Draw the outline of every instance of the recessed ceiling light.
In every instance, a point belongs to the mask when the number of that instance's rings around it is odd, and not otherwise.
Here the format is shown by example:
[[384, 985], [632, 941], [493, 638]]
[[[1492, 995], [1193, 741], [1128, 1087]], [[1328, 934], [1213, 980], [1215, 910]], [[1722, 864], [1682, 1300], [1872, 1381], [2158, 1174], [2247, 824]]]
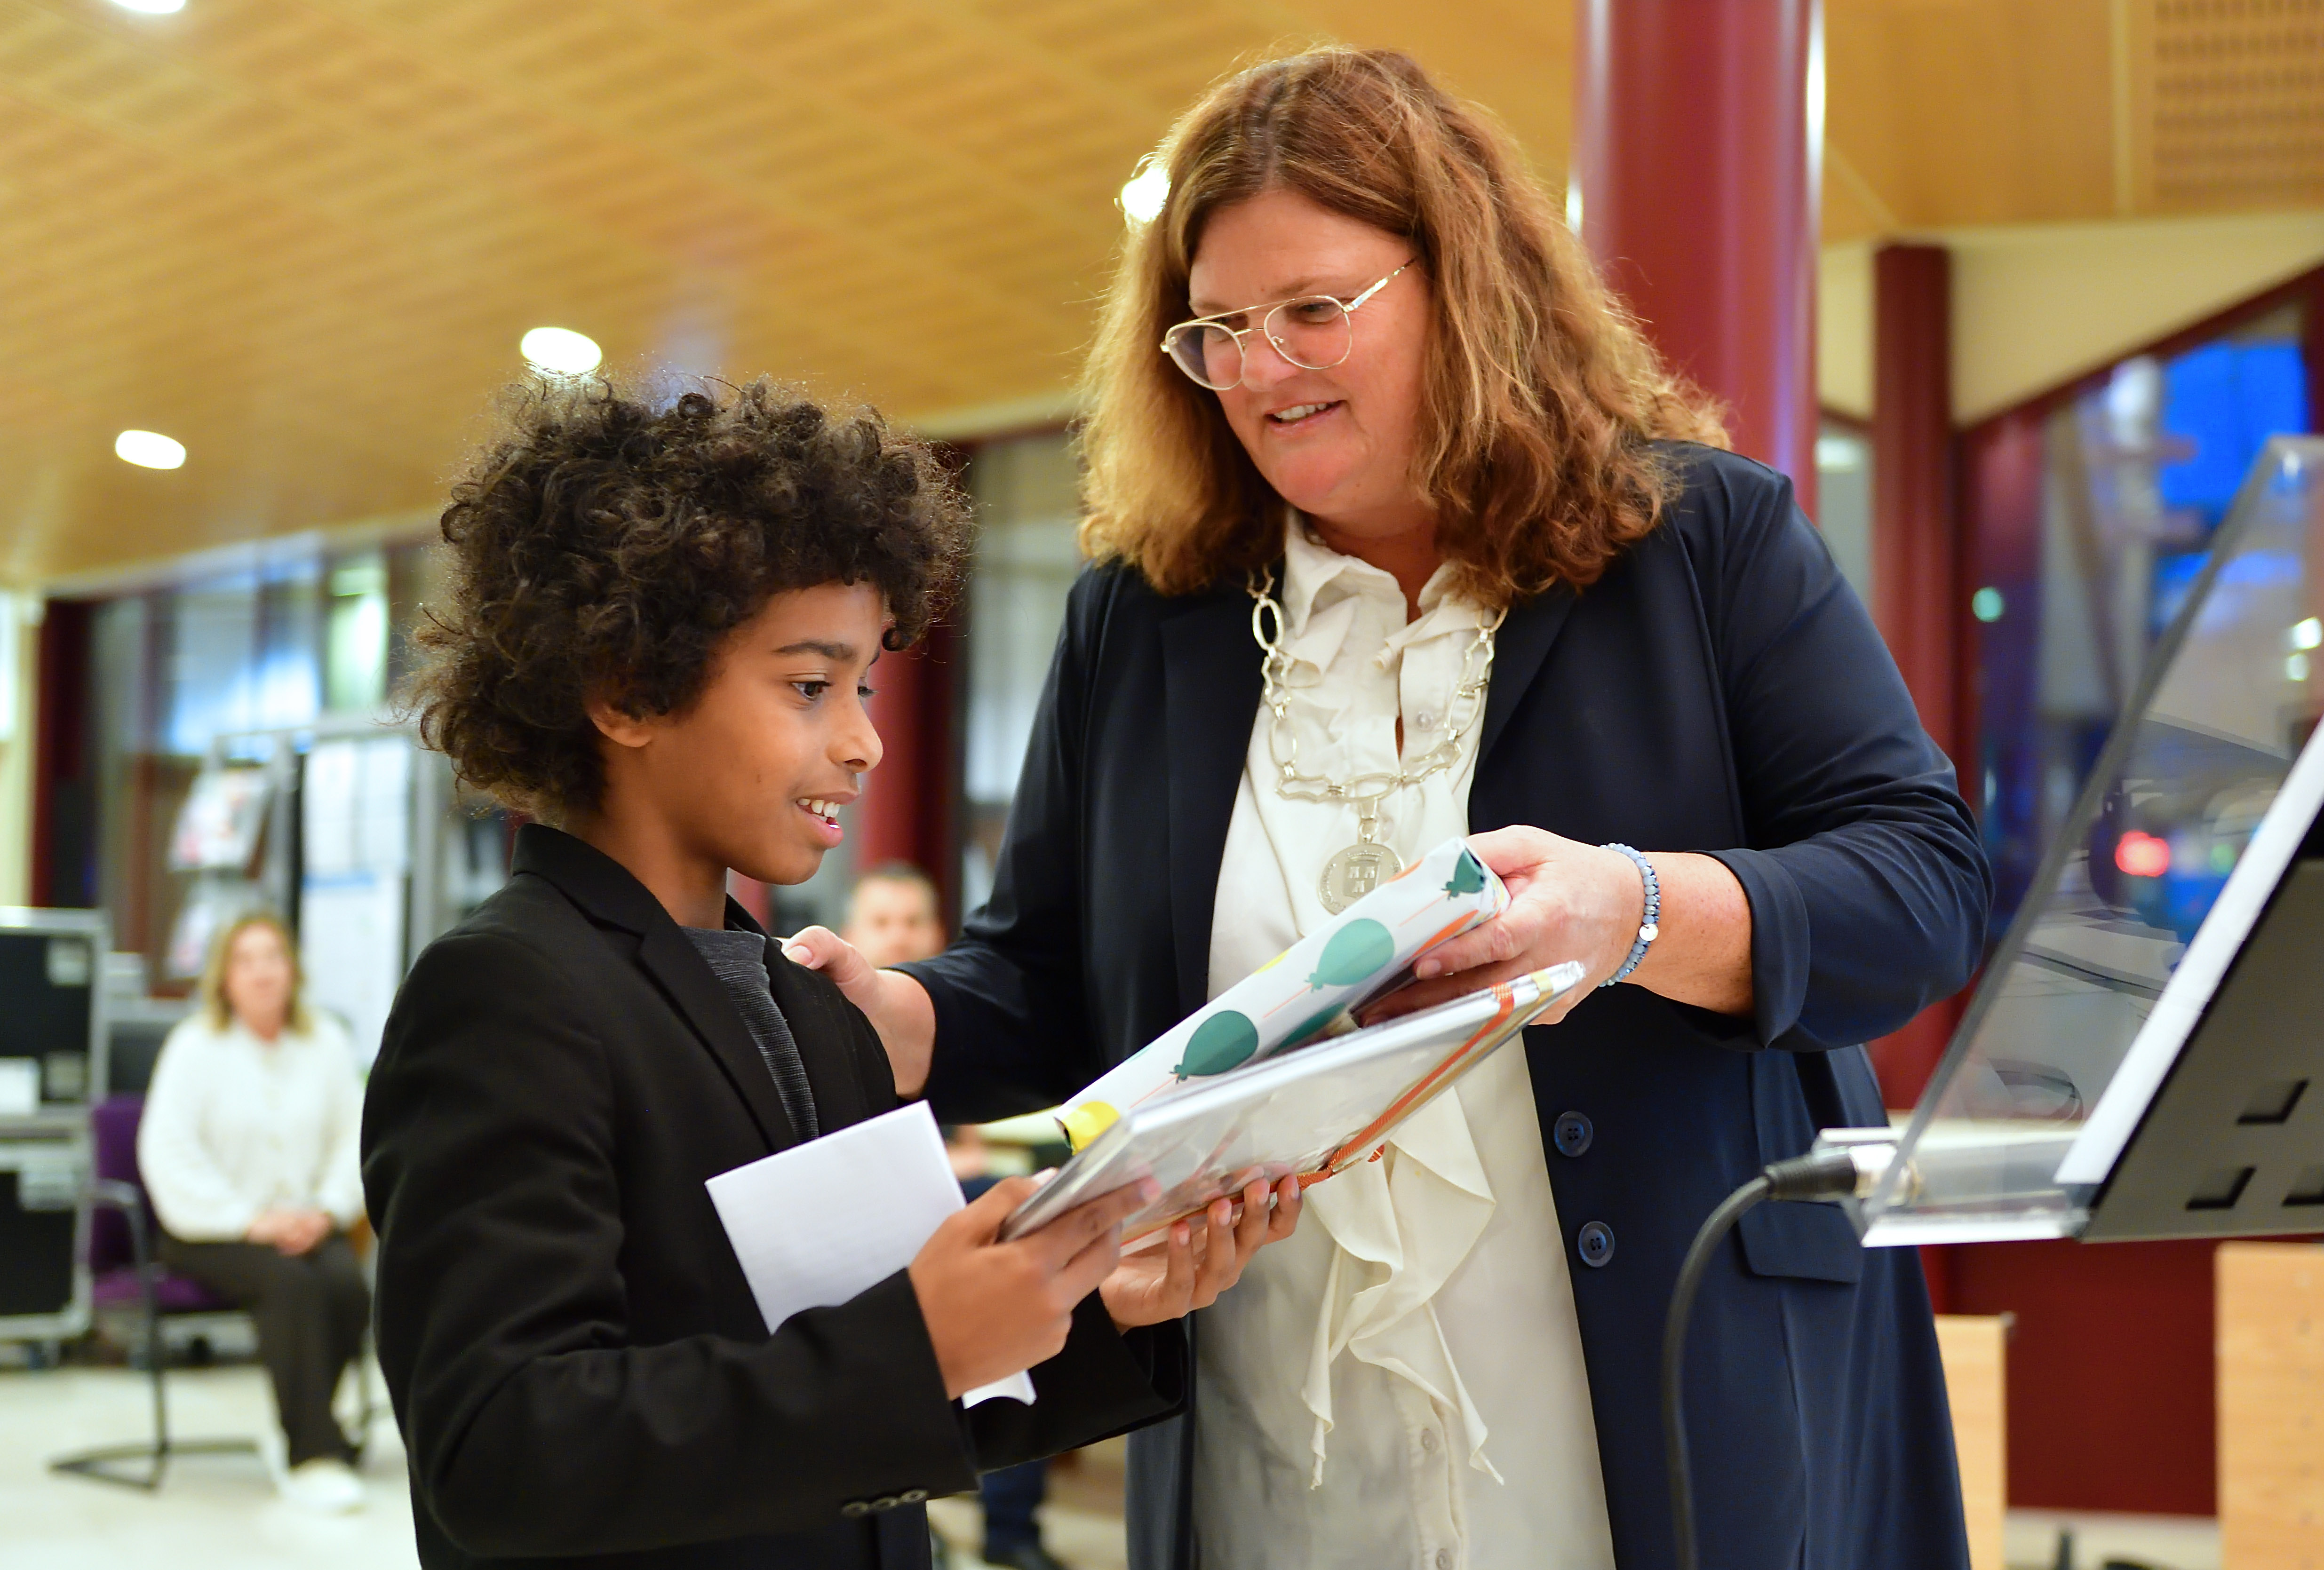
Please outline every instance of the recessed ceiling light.
[[114, 450], [118, 457], [130, 464], [152, 469], [171, 470], [180, 467], [186, 460], [187, 451], [183, 445], [168, 436], [151, 431], [131, 429], [121, 432], [116, 438]]
[[167, 14], [176, 13], [183, 9], [186, 0], [114, 0], [114, 4], [123, 9], [143, 14]]
[[540, 370], [561, 375], [580, 375], [596, 368], [604, 357], [597, 343], [582, 334], [560, 327], [542, 326], [526, 332], [521, 341], [521, 350], [525, 358]]
[[1120, 190], [1120, 204], [1126, 216], [1135, 224], [1149, 223], [1161, 213], [1167, 200], [1170, 184], [1167, 168], [1150, 160], [1143, 161], [1139, 169]]

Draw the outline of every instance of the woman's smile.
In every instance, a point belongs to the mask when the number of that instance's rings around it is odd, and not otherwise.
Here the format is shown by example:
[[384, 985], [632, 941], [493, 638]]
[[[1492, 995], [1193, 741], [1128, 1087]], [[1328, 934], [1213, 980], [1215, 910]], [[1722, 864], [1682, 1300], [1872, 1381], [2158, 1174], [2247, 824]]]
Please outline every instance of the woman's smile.
[[1342, 409], [1344, 406], [1341, 399], [1297, 404], [1287, 409], [1271, 411], [1264, 418], [1268, 427], [1277, 431], [1313, 428], [1317, 421], [1323, 417]]

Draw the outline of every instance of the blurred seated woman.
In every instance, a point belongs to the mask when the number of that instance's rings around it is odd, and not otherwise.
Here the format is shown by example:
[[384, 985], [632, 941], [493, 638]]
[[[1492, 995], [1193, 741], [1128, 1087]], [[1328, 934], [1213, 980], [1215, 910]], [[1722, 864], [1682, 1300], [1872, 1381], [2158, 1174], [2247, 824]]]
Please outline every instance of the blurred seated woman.
[[357, 1354], [369, 1311], [368, 1292], [346, 1234], [364, 1210], [357, 1154], [362, 1094], [346, 1034], [334, 1023], [306, 1009], [294, 943], [279, 918], [251, 913], [229, 923], [214, 944], [200, 985], [200, 1008], [169, 1034], [157, 1060], [138, 1134], [140, 1171], [163, 1230], [161, 1260], [247, 1309], [255, 1320], [260, 1354], [272, 1379], [287, 1446], [287, 1472], [278, 1473], [284, 1492], [297, 1502], [325, 1510], [355, 1510], [364, 1496], [350, 1464], [355, 1454], [331, 1411], [341, 1373]]

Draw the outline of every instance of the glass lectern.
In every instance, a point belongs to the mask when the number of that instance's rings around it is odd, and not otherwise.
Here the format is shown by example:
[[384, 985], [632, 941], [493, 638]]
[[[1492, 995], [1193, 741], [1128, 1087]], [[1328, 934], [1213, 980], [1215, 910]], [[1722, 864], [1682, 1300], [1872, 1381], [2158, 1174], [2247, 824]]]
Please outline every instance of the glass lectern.
[[2209, 561], [2160, 644], [1905, 1130], [1830, 1131], [1827, 1143], [1896, 1142], [1896, 1154], [1857, 1210], [1868, 1245], [2047, 1239], [2324, 1232], [2324, 838], [2315, 827], [2324, 768], [2324, 439], [2279, 438], [2265, 450], [2213, 539]]

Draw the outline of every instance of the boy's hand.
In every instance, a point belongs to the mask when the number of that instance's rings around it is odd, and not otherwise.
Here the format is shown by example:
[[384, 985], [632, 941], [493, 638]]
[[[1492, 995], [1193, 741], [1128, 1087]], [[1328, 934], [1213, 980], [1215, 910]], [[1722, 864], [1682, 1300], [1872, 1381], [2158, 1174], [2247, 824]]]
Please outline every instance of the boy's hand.
[[1119, 1226], [1123, 1218], [1159, 1192], [1150, 1179], [1076, 1207], [1035, 1233], [1010, 1242], [998, 1241], [998, 1230], [1010, 1214], [1039, 1187], [1033, 1178], [1010, 1178], [943, 1223], [908, 1269], [950, 1398], [1029, 1368], [1060, 1353], [1068, 1338], [1074, 1308], [1111, 1272], [1119, 1255]]
[[1274, 1188], [1276, 1205], [1268, 1209], [1268, 1186], [1255, 1178], [1240, 1194], [1240, 1219], [1234, 1217], [1235, 1199], [1214, 1200], [1204, 1217], [1174, 1222], [1164, 1244], [1129, 1255], [1102, 1282], [1100, 1292], [1118, 1330], [1162, 1322], [1209, 1306], [1236, 1281], [1259, 1247], [1291, 1235], [1299, 1220], [1302, 1193], [1296, 1178], [1287, 1176]]
[[786, 959], [825, 973], [873, 1024], [890, 1058], [892, 1074], [899, 1097], [917, 1096], [927, 1083], [936, 1026], [933, 1005], [925, 988], [906, 973], [872, 967], [859, 950], [825, 926], [807, 926], [782, 942], [781, 951]]

